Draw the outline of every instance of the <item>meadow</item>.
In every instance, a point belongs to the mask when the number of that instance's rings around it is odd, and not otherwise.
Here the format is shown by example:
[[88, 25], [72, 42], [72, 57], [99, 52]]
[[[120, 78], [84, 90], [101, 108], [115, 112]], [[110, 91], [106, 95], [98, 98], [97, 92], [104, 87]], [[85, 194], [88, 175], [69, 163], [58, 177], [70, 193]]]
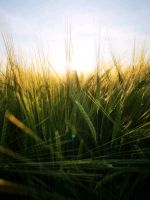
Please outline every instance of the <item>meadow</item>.
[[60, 75], [56, 73], [46, 59], [39, 57], [28, 67], [25, 60], [16, 56], [12, 47], [6, 41], [6, 62], [4, 67], [0, 66], [0, 199], [63, 199], [74, 200], [78, 199], [105, 200], [150, 199], [149, 185], [150, 181], [150, 73], [150, 59], [146, 58], [143, 51], [128, 67], [124, 68], [114, 56], [109, 68], [100, 72], [100, 67], [89, 74], [79, 74], [75, 71], [71, 71], [68, 69], [65, 75]]

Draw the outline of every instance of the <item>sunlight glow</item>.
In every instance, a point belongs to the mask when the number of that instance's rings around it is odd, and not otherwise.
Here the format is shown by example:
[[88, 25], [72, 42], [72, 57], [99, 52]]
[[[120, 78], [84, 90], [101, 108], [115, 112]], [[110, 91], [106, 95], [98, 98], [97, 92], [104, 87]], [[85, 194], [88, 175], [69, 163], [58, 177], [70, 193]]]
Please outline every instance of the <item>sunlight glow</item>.
[[[33, 49], [36, 49], [36, 43], [40, 47], [44, 54], [50, 61], [55, 69], [59, 73], [64, 73], [66, 69], [66, 63], [65, 44], [66, 32], [65, 28], [68, 21], [71, 27], [72, 41], [72, 54], [70, 66], [72, 70], [76, 70], [80, 72], [88, 72], [95, 69], [96, 65], [103, 59], [109, 61], [110, 57], [110, 48], [113, 50], [114, 54], [130, 62], [131, 58], [131, 54], [133, 47], [134, 39], [138, 40], [138, 44], [142, 44], [145, 38], [146, 33], [148, 34], [150, 31], [147, 24], [149, 15], [149, 11], [144, 5], [137, 5], [136, 12], [133, 17], [134, 21], [132, 22], [131, 18], [133, 14], [129, 8], [127, 2], [117, 1], [117, 5], [112, 2], [114, 1], [109, 1], [109, 6], [104, 0], [100, 1], [88, 1], [88, 3], [76, 1], [71, 1], [71, 4], [68, 0], [50, 3], [50, 2], [37, 1], [33, 0], [30, 5], [19, 1], [16, 2], [15, 6], [5, 1], [0, 2], [2, 5], [0, 9], [0, 14], [4, 17], [0, 19], [0, 31], [10, 31], [13, 36], [15, 45], [23, 50], [30, 57], [33, 53]], [[141, 23], [134, 22], [138, 20], [140, 16]], [[129, 5], [134, 8], [135, 4]], [[35, 12], [32, 12], [33, 8]]]

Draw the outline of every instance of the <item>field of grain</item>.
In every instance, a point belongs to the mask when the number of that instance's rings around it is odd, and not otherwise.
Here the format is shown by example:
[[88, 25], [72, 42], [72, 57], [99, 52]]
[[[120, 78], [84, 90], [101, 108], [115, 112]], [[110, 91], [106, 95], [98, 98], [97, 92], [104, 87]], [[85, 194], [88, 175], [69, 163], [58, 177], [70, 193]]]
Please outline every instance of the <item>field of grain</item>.
[[[127, 68], [122, 68], [121, 64], [113, 57], [109, 69], [99, 73], [99, 68], [90, 74], [78, 74], [77, 72], [68, 70], [65, 75], [58, 75], [45, 60], [40, 58], [35, 62], [28, 66], [23, 58], [18, 58], [11, 47], [6, 44], [6, 59], [5, 66], [0, 65], [0, 199], [52, 199], [61, 200], [90, 199], [94, 200], [98, 199], [105, 200], [150, 199], [150, 193], [148, 188], [150, 176], [150, 68], [149, 58], [145, 58], [143, 52]], [[37, 70], [37, 65], [40, 70]]]

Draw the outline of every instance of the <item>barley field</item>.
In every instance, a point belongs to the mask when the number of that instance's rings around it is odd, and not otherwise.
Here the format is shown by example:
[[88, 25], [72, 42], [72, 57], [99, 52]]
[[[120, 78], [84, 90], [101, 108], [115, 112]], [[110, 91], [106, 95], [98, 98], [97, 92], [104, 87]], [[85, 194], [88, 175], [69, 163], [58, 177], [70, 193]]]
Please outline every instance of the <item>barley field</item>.
[[75, 71], [67, 70], [66, 74], [62, 75], [57, 74], [46, 60], [40, 57], [30, 64], [27, 64], [25, 58], [16, 56], [12, 46], [5, 41], [5, 62], [0, 67], [0, 199], [40, 199], [45, 200], [50, 199], [63, 200], [90, 199], [95, 200], [99, 199], [104, 200], [150, 199], [149, 185], [150, 181], [150, 68], [150, 59], [145, 57], [142, 50], [140, 56], [124, 69], [115, 57], [113, 57], [108, 69], [101, 72], [101, 66], [89, 74], [79, 73]]

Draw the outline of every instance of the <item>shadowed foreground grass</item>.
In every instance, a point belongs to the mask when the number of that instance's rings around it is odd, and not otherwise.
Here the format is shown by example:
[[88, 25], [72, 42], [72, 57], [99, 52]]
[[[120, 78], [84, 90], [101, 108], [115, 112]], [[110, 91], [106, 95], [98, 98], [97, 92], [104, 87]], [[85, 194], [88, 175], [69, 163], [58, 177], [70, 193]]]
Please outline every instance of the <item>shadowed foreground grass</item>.
[[49, 67], [48, 71], [46, 61], [41, 62], [41, 70], [37, 73], [36, 66], [36, 62], [27, 68], [23, 60], [19, 60], [12, 55], [12, 52], [8, 51], [5, 70], [1, 70], [0, 79], [0, 195], [1, 199], [66, 199], [70, 200], [77, 199], [100, 199], [104, 200], [117, 199], [125, 200], [130, 199], [150, 199], [150, 194], [148, 190], [148, 186], [150, 179], [150, 79], [150, 63], [141, 57], [137, 63], [122, 71], [119, 63], [115, 61], [111, 64], [111, 68], [102, 74], [95, 72], [88, 75], [79, 75], [75, 72], [67, 72], [66, 76], [59, 76]]

